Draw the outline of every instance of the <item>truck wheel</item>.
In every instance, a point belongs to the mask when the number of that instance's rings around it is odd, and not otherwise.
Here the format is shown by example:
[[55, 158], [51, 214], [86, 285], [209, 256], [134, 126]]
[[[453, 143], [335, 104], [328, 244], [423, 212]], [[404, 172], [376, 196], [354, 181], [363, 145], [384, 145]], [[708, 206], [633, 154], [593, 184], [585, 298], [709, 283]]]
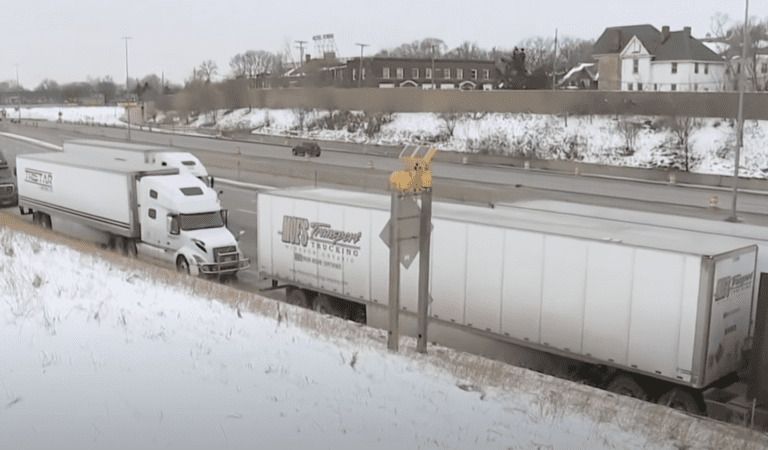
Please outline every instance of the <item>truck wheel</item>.
[[176, 261], [176, 267], [178, 272], [183, 273], [189, 275], [190, 273], [190, 268], [189, 264], [187, 260], [184, 256], [179, 256]]
[[607, 391], [618, 394], [631, 397], [642, 400], [648, 400], [648, 395], [645, 390], [632, 376], [625, 374], [619, 374], [611, 380], [606, 387]]
[[305, 308], [310, 308], [311, 305], [308, 293], [303, 289], [292, 287], [287, 288], [286, 297], [287, 303]]
[[698, 396], [689, 390], [678, 387], [675, 387], [666, 392], [659, 397], [657, 401], [658, 404], [670, 407], [677, 410], [697, 415], [703, 415], [705, 411]]
[[40, 218], [40, 213], [36, 211], [35, 210], [32, 214], [32, 220], [33, 224], [38, 225], [42, 224], [41, 223]]

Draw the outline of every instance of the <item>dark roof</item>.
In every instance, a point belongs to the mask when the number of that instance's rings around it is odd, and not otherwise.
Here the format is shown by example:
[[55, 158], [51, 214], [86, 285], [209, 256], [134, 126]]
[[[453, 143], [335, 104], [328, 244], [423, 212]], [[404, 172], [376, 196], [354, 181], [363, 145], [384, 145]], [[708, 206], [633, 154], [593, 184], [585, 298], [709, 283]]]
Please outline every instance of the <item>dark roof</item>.
[[661, 32], [654, 26], [648, 24], [612, 27], [606, 28], [593, 47], [593, 55], [620, 53], [634, 35], [638, 38], [650, 53], [652, 54], [661, 41]]
[[722, 58], [696, 38], [692, 37], [689, 30], [682, 30], [684, 31], [671, 32], [668, 38], [664, 40], [655, 52], [655, 61], [686, 61], [690, 60], [697, 61], [714, 61], [723, 62]]

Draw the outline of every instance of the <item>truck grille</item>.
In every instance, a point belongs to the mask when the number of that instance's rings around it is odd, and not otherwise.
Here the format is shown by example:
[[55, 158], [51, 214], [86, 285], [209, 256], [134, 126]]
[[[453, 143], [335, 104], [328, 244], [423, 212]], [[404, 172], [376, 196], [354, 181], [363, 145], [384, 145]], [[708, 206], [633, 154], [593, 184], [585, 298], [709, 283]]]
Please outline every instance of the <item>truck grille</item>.
[[0, 185], [0, 195], [9, 195], [14, 193], [14, 185], [10, 184], [6, 184], [4, 185]]
[[229, 263], [229, 262], [237, 264], [239, 259], [239, 255], [235, 246], [228, 246], [222, 247], [214, 248], [214, 258], [215, 262], [220, 263]]

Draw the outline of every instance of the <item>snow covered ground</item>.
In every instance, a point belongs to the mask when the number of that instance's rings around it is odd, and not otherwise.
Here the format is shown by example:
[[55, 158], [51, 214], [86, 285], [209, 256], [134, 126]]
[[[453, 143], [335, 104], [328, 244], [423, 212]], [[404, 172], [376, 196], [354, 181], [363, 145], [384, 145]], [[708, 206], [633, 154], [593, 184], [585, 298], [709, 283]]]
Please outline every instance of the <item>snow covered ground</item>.
[[[68, 123], [101, 124], [115, 126], [124, 126], [125, 108], [113, 106], [90, 107], [70, 106], [26, 107], [22, 106], [20, 111], [22, 119], [57, 121], [61, 111], [61, 121]], [[8, 118], [17, 118], [20, 112], [12, 106], [7, 106], [0, 105], [0, 113], [4, 109]]]
[[687, 416], [659, 407], [476, 357], [434, 347], [427, 358], [409, 351], [396, 356], [384, 350], [384, 333], [201, 281], [165, 273], [113, 255], [70, 247], [61, 237], [48, 242], [28, 233], [43, 233], [5, 217], [0, 234], [0, 447], [16, 449], [211, 448], [369, 448], [759, 448], [768, 444], [768, 438], [745, 430]]
[[[432, 144], [443, 150], [506, 155], [544, 159], [569, 160], [608, 165], [685, 170], [686, 158], [672, 118], [632, 116], [565, 116], [491, 113], [477, 114], [394, 113], [388, 114], [344, 111], [254, 108], [217, 111], [198, 115], [186, 125], [187, 129], [249, 130], [255, 134], [278, 135], [381, 145]], [[736, 131], [733, 119], [695, 119], [685, 127], [689, 132], [688, 169], [693, 172], [726, 175], [732, 175]], [[768, 121], [746, 121], [744, 149], [741, 158], [741, 176], [754, 178], [768, 178]], [[47, 107], [43, 108], [22, 108], [22, 117], [56, 121], [61, 110], [63, 121], [122, 125], [123, 108], [114, 107]], [[11, 108], [7, 114], [16, 114]]]

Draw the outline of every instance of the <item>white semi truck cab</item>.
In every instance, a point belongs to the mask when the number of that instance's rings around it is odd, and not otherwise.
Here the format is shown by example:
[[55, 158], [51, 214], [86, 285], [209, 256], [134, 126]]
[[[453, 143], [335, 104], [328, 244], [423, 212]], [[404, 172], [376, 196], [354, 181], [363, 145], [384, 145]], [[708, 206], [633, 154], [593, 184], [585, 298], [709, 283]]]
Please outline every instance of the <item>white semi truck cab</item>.
[[198, 179], [190, 174], [180, 174], [173, 176], [151, 176], [141, 178], [138, 182], [138, 209], [141, 225], [141, 236], [140, 251], [154, 255], [160, 258], [172, 261], [179, 270], [197, 274], [211, 275], [233, 273], [246, 268], [248, 263], [247, 259], [241, 258], [237, 241], [226, 227], [227, 219], [227, 211], [221, 209], [220, 203], [214, 191], [208, 188]]
[[160, 168], [152, 164], [64, 152], [20, 155], [16, 158], [19, 183], [19, 207], [22, 214], [33, 214], [33, 221], [47, 227], [53, 227], [59, 223], [76, 223], [96, 232], [97, 239], [129, 254], [140, 253], [173, 263], [179, 270], [193, 274], [216, 275], [231, 275], [249, 267], [249, 260], [243, 257], [235, 237], [227, 228], [227, 213], [222, 208], [215, 192], [192, 174], [179, 172], [177, 168]]
[[128, 143], [120, 142], [84, 139], [65, 141], [62, 148], [64, 152], [103, 158], [108, 158], [136, 162], [142, 162], [164, 168], [169, 167], [179, 169], [179, 173], [189, 173], [202, 181], [209, 187], [214, 188], [214, 179], [208, 173], [205, 167], [198, 158], [189, 152], [179, 151], [171, 147], [157, 145]]

